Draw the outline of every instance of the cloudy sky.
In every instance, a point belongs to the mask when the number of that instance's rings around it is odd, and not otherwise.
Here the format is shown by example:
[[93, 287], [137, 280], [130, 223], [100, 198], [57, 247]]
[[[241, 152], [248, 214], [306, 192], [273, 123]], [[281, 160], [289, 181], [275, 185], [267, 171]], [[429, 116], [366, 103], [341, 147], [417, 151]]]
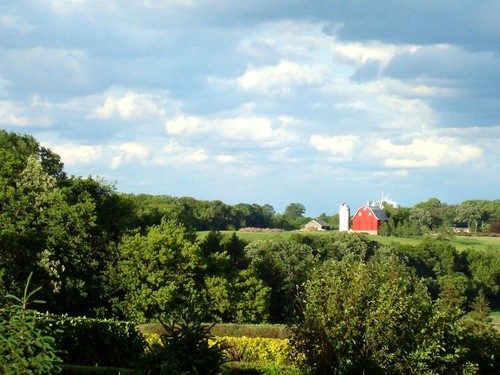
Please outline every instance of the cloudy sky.
[[450, 205], [468, 199], [500, 199], [500, 2], [496, 0], [380, 0], [231, 0], [3, 0], [0, 4], [0, 128], [30, 134], [62, 157], [67, 173], [79, 176], [97, 175], [116, 183], [117, 191], [193, 197], [229, 203], [270, 203], [279, 213], [292, 201], [306, 205], [306, 215], [335, 214], [343, 201], [354, 207], [387, 196], [407, 207], [434, 197]]

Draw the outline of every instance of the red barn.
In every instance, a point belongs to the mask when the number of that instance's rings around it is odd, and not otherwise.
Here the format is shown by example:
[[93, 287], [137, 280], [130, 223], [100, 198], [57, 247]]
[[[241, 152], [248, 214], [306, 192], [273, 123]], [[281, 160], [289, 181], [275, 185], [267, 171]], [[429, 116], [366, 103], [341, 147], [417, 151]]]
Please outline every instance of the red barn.
[[381, 222], [388, 220], [386, 213], [382, 208], [365, 205], [357, 210], [355, 214], [352, 219], [351, 228], [354, 231], [361, 232], [365, 232], [371, 234], [379, 234]]

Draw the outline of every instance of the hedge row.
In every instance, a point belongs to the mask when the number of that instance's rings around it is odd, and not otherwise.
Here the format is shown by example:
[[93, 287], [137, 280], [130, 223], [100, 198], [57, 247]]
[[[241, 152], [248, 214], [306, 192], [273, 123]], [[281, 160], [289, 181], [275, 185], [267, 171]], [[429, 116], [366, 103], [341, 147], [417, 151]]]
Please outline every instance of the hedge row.
[[60, 352], [60, 357], [65, 364], [88, 366], [130, 368], [137, 364], [144, 350], [145, 344], [144, 339], [133, 323], [103, 319], [97, 319], [82, 317], [72, 317], [65, 315], [40, 314], [39, 319], [40, 324], [46, 324], [50, 326], [56, 340], [56, 347]]
[[[226, 352], [231, 362], [237, 362], [271, 364], [279, 366], [284, 365], [290, 365], [296, 362], [297, 357], [290, 346], [288, 339], [265, 338], [259, 337], [241, 337], [217, 336], [209, 341], [209, 345], [213, 345], [216, 342], [222, 342], [227, 347]], [[150, 345], [161, 343], [159, 335], [154, 333], [144, 334], [146, 342]]]
[[[214, 326], [211, 331], [211, 335], [216, 336], [246, 337], [265, 338], [271, 338], [284, 339], [288, 337], [287, 327], [285, 325], [269, 324], [223, 324], [221, 323]], [[159, 324], [145, 324], [138, 326], [139, 331], [144, 334], [160, 334], [164, 333], [162, 326]]]

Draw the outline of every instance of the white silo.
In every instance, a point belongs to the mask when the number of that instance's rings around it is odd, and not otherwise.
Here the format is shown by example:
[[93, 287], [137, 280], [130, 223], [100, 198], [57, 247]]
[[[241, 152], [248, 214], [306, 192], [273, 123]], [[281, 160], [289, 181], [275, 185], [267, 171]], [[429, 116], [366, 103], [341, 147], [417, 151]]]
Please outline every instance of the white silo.
[[349, 231], [350, 227], [350, 209], [347, 203], [342, 203], [339, 210], [339, 231]]

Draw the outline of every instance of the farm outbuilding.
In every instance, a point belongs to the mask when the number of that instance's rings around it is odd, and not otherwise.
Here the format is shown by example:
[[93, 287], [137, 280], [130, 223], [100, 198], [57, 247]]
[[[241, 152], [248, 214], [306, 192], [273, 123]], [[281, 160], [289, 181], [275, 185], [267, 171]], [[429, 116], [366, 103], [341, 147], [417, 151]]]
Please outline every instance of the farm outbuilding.
[[304, 229], [307, 231], [312, 231], [317, 230], [322, 231], [326, 230], [330, 230], [330, 225], [324, 221], [319, 219], [313, 219], [305, 225]]
[[380, 226], [382, 222], [387, 221], [387, 216], [385, 212], [382, 208], [365, 205], [358, 209], [352, 219], [351, 227], [352, 231], [358, 232], [362, 232], [379, 235]]

